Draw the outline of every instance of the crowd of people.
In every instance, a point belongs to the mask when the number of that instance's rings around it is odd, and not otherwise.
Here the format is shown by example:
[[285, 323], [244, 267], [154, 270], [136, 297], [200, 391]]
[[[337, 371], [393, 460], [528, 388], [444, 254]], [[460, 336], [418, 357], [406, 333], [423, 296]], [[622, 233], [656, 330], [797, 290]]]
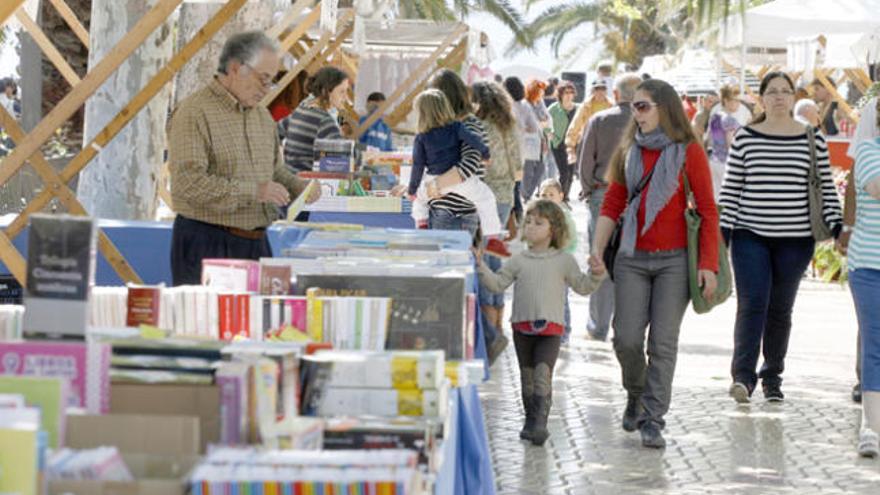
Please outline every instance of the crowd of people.
[[[446, 68], [434, 75], [413, 105], [419, 119], [413, 154], [414, 170], [410, 183], [397, 186], [391, 193], [410, 196], [423, 228], [468, 231], [474, 240], [480, 283], [479, 297], [490, 363], [508, 346], [504, 333], [505, 289], [513, 285], [511, 328], [519, 366], [525, 420], [520, 436], [539, 446], [547, 440], [554, 365], [572, 330], [568, 290], [591, 295], [587, 333], [594, 340], [612, 339], [627, 397], [621, 425], [625, 431], [639, 431], [644, 447], [664, 448], [664, 418], [670, 407], [681, 323], [691, 299], [722, 303], [725, 279], [718, 274], [730, 263], [735, 274], [737, 307], [729, 394], [737, 403], [749, 403], [759, 383], [766, 401], [783, 401], [782, 378], [798, 287], [818, 241], [834, 238], [850, 254], [854, 295], [861, 328], [861, 392], [866, 418], [859, 448], [864, 455], [877, 455], [880, 426], [880, 322], [876, 301], [880, 284], [880, 148], [875, 117], [860, 121], [854, 196], [858, 206], [850, 221], [843, 216], [832, 177], [826, 136], [840, 129], [840, 120], [822, 82], [814, 86], [815, 102], [796, 104], [798, 89], [786, 73], [772, 72], [763, 77], [756, 101], [745, 103], [733, 86], [691, 102], [664, 81], [626, 72], [612, 79], [610, 67], [600, 67], [583, 104], [576, 103], [576, 86], [564, 81], [523, 81], [515, 77], [467, 85], [457, 73]], [[260, 32], [232, 36], [224, 46], [216, 78], [179, 105], [171, 118], [170, 159], [172, 194], [177, 213], [171, 242], [174, 284], [195, 282], [203, 257], [252, 258], [271, 255], [265, 229], [306, 186], [296, 173], [311, 169], [315, 140], [348, 135], [340, 122], [351, 83], [348, 73], [328, 66], [286, 88], [268, 111], [258, 104], [272, 88], [278, 68], [277, 46]], [[380, 147], [388, 145], [390, 129], [375, 117], [365, 138]], [[569, 206], [576, 200], [584, 201], [591, 214], [588, 226], [575, 225]], [[574, 257], [580, 232], [585, 232], [590, 254], [583, 273]], [[518, 232], [524, 248], [512, 256], [503, 242], [503, 227]], [[368, 113], [375, 112], [385, 96], [377, 93], [368, 97]], [[695, 240], [685, 213], [700, 220]], [[582, 186], [579, 198], [569, 195], [576, 176]], [[316, 188], [307, 201], [316, 201], [321, 193]]]

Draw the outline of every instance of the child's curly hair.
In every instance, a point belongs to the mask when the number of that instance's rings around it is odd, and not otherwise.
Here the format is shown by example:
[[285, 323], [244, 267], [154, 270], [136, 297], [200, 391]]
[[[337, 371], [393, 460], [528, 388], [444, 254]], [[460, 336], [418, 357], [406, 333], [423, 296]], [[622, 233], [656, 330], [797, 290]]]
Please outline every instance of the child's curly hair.
[[[568, 244], [571, 234], [569, 231], [568, 226], [564, 212], [559, 205], [549, 200], [539, 200], [531, 201], [527, 206], [526, 211], [526, 217], [534, 215], [539, 216], [545, 219], [550, 223], [551, 239], [550, 247], [557, 249], [561, 249]], [[523, 229], [523, 240], [525, 240], [524, 234], [526, 229]]]

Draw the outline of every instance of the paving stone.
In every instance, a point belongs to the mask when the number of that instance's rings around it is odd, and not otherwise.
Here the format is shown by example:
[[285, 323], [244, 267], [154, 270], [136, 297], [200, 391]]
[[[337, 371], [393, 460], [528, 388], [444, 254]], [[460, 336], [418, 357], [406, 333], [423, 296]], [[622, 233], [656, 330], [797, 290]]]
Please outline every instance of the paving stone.
[[[595, 342], [584, 339], [588, 299], [571, 294], [574, 333], [571, 345], [561, 352], [554, 380], [554, 399], [549, 426], [552, 436], [543, 448], [532, 447], [517, 438], [522, 423], [518, 370], [512, 347], [508, 348], [492, 369], [492, 379], [480, 388], [495, 472], [497, 492], [501, 495], [562, 494], [808, 494], [817, 493], [880, 494], [880, 461], [861, 459], [855, 453], [861, 409], [848, 399], [854, 378], [856, 320], [850, 293], [839, 287], [804, 281], [794, 312], [794, 323], [783, 386], [787, 401], [781, 405], [766, 404], [759, 390], [748, 407], [738, 407], [727, 395], [736, 301], [730, 301], [702, 317], [689, 312], [683, 324], [671, 408], [666, 417], [668, 448], [661, 452], [642, 449], [638, 433], [625, 433], [619, 425], [627, 397], [620, 383], [620, 370], [610, 342]], [[579, 230], [585, 230], [586, 220], [582, 204], [573, 205]]]

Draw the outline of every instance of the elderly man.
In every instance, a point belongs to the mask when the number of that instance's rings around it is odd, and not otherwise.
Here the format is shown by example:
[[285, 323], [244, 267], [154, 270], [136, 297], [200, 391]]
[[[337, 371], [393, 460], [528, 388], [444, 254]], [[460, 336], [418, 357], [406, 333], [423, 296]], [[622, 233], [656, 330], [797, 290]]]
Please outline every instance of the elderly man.
[[577, 148], [584, 136], [585, 129], [590, 118], [597, 113], [612, 107], [612, 102], [608, 99], [607, 92], [608, 89], [606, 81], [610, 78], [610, 67], [607, 73], [608, 77], [603, 76], [603, 71], [599, 71], [599, 76], [592, 84], [590, 98], [580, 105], [566, 133], [565, 140], [568, 156], [569, 163], [576, 163]]
[[[607, 188], [606, 175], [611, 158], [622, 138], [627, 127], [633, 121], [631, 104], [637, 88], [642, 81], [638, 75], [630, 73], [619, 76], [615, 84], [614, 96], [617, 103], [614, 107], [597, 113], [590, 119], [585, 136], [579, 148], [577, 164], [579, 168], [582, 188], [582, 198], [589, 204], [590, 216], [588, 229], [590, 246], [592, 246], [596, 225]], [[606, 279], [597, 291], [590, 296], [590, 313], [588, 321], [588, 335], [595, 340], [605, 341], [607, 336], [614, 308], [614, 289], [610, 279]]]
[[[222, 49], [217, 74], [213, 81], [181, 102], [171, 118], [169, 151], [173, 206], [177, 213], [172, 234], [171, 261], [174, 285], [199, 284], [202, 260], [206, 258], [257, 259], [272, 256], [265, 229], [279, 217], [279, 208], [287, 205], [305, 189], [305, 184], [285, 167], [275, 124], [268, 110], [259, 104], [272, 87], [279, 63], [277, 45], [262, 32], [246, 32], [230, 37]], [[308, 202], [316, 201], [320, 195], [319, 188], [314, 188]]]
[[793, 112], [794, 114], [794, 118], [800, 122], [807, 124], [815, 128], [819, 127], [820, 119], [819, 107], [816, 102], [808, 98], [807, 98], [796, 101]]

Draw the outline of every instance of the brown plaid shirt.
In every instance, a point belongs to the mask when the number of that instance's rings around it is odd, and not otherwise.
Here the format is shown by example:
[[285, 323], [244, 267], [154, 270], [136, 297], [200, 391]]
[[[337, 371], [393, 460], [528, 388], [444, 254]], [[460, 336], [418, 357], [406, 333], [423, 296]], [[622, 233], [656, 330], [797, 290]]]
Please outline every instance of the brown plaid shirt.
[[169, 151], [172, 201], [177, 214], [203, 222], [249, 230], [267, 226], [279, 217], [277, 206], [256, 201], [258, 184], [271, 180], [284, 185], [295, 198], [306, 185], [285, 167], [283, 162], [276, 125], [266, 108], [260, 107], [245, 109], [216, 79], [208, 85], [185, 99], [172, 114], [169, 135]]

